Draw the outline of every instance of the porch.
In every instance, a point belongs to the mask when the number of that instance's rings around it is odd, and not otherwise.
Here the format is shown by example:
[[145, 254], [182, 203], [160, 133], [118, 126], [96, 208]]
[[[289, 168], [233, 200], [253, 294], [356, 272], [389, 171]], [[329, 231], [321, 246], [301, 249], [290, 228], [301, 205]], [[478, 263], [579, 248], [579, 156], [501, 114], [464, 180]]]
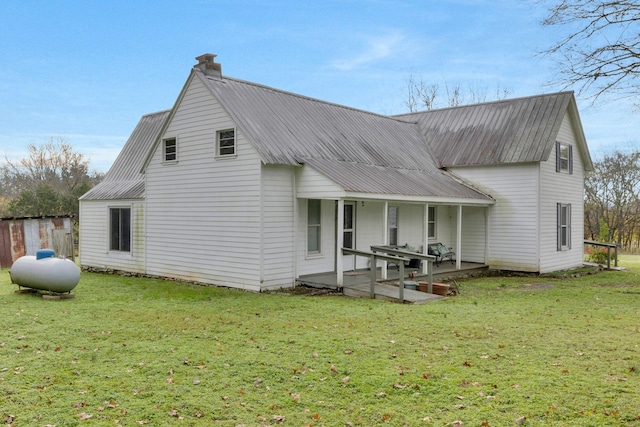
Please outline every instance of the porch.
[[[369, 298], [370, 294], [370, 284], [371, 280], [370, 269], [358, 269], [351, 271], [344, 271], [343, 276], [343, 291], [345, 295], [354, 297]], [[383, 279], [381, 268], [377, 268], [376, 277], [377, 277], [374, 291], [376, 299], [383, 299], [397, 302], [399, 293], [398, 286], [399, 272], [395, 267], [387, 268], [387, 278]], [[474, 271], [486, 270], [488, 266], [484, 264], [471, 262], [461, 262], [461, 268], [456, 270], [456, 265], [445, 262], [437, 266], [433, 265], [432, 277], [435, 282], [448, 278], [470, 273]], [[336, 272], [323, 272], [325, 273], [311, 274], [302, 276], [297, 280], [297, 284], [319, 288], [338, 289]], [[440, 296], [414, 290], [404, 289], [404, 298], [406, 302], [417, 304], [444, 299]], [[413, 281], [427, 281], [427, 275], [418, 274]]]

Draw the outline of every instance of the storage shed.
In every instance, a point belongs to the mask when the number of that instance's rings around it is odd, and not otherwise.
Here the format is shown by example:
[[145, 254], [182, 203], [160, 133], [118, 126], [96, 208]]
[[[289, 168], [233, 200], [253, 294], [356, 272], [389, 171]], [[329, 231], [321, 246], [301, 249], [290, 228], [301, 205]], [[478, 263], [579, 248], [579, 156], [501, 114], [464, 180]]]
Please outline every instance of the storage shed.
[[35, 255], [39, 249], [49, 248], [54, 250], [57, 256], [62, 256], [74, 260], [74, 246], [72, 216], [43, 216], [39, 217], [20, 217], [0, 218], [0, 268], [10, 268], [15, 260], [25, 255]]

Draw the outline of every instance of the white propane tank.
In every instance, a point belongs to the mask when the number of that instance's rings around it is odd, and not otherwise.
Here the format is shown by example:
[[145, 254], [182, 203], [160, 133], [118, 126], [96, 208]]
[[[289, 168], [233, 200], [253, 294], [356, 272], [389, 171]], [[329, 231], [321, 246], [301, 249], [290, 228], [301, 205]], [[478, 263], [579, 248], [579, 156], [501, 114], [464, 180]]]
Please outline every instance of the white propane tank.
[[79, 281], [80, 277], [80, 270], [76, 264], [72, 261], [67, 259], [55, 258], [52, 250], [48, 249], [38, 250], [36, 256], [23, 256], [17, 259], [13, 264], [10, 270], [10, 276], [13, 283], [23, 287], [60, 293], [68, 292], [75, 288]]

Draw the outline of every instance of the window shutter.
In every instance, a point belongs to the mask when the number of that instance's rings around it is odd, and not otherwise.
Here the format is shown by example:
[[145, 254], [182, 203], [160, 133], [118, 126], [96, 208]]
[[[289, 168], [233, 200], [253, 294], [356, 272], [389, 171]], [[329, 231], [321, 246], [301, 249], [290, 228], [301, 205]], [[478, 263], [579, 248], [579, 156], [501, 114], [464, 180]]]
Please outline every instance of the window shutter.
[[561, 251], [562, 249], [562, 207], [561, 203], [557, 203], [557, 251]]
[[569, 149], [568, 154], [568, 166], [569, 174], [572, 174], [573, 172], [573, 158], [572, 151], [573, 146], [569, 144], [568, 149]]
[[560, 172], [561, 170], [561, 161], [560, 148], [560, 144], [557, 140], [556, 142], [556, 172]]
[[569, 205], [566, 205], [566, 211], [567, 219], [566, 217], [567, 227], [567, 246], [570, 250], [571, 248], [571, 204], [567, 204]]

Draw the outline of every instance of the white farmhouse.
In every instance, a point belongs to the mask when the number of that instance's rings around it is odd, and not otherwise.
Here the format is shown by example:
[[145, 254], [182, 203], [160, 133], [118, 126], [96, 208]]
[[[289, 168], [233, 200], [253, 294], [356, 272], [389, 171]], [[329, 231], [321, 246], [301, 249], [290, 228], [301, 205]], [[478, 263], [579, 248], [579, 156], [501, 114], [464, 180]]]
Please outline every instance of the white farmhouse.
[[456, 251], [456, 263], [473, 262], [495, 269], [542, 273], [581, 266], [583, 259], [583, 173], [593, 168], [572, 91], [394, 116], [387, 116], [338, 105], [222, 75], [220, 63], [214, 62], [215, 55], [205, 54], [199, 57], [172, 109], [143, 116], [104, 180], [80, 199], [80, 265], [188, 280], [257, 291], [292, 286], [310, 274], [331, 273], [340, 287], [345, 271], [368, 267], [366, 259], [343, 255], [342, 247], [368, 251], [371, 245], [409, 245], [426, 253], [427, 244], [441, 241]]

